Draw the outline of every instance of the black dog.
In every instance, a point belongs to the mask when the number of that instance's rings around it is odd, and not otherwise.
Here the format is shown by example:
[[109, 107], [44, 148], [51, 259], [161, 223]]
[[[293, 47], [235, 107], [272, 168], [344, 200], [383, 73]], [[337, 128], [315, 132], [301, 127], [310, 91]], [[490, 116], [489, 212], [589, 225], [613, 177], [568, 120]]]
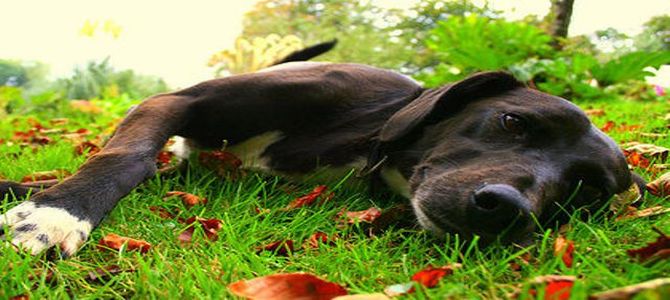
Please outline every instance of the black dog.
[[[509, 243], [526, 240], [537, 224], [549, 220], [557, 211], [592, 205], [628, 188], [632, 182], [625, 158], [616, 143], [591, 124], [583, 112], [568, 101], [527, 88], [510, 75], [500, 72], [479, 73], [457, 83], [427, 90], [403, 75], [365, 65], [295, 62], [280, 65], [258, 72], [207, 81], [186, 89], [149, 98], [129, 114], [103, 149], [87, 161], [75, 175], [41, 192], [7, 212], [0, 221], [13, 234], [12, 242], [36, 253], [58, 244], [66, 255], [74, 253], [87, 238], [90, 232], [119, 201], [135, 187], [156, 172], [155, 157], [170, 137], [176, 135], [187, 139], [189, 145], [204, 148], [220, 148], [224, 140], [228, 141], [231, 151], [256, 157], [242, 159], [254, 163], [253, 167], [284, 174], [301, 174], [321, 166], [359, 168], [380, 177], [393, 189], [409, 198], [419, 223], [435, 233], [454, 232], [467, 236], [478, 235], [487, 242], [499, 238]], [[308, 58], [324, 51], [311, 48], [289, 60]], [[4, 186], [22, 191], [22, 185], [4, 182]], [[575, 197], [569, 197], [579, 184], [582, 188]]]

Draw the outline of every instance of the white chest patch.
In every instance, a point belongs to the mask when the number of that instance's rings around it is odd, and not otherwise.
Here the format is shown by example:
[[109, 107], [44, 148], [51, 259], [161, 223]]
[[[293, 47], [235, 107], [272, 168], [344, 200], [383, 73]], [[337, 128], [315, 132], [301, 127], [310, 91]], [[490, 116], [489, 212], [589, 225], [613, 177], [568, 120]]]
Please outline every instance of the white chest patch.
[[408, 180], [403, 176], [397, 168], [383, 168], [381, 172], [381, 177], [392, 190], [397, 193], [409, 199], [411, 197], [410, 193], [410, 189]]
[[269, 146], [277, 142], [283, 138], [283, 134], [279, 131], [271, 131], [250, 138], [240, 143], [233, 145], [226, 149], [228, 151], [234, 154], [241, 159], [243, 168], [264, 171], [270, 171], [268, 158], [261, 156]]

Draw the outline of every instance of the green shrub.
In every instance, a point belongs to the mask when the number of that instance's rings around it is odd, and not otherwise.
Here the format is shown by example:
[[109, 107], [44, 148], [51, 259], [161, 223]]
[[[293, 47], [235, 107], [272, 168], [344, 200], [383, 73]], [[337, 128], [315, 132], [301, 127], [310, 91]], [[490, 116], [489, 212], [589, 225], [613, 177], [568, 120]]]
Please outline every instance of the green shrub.
[[624, 83], [630, 80], [643, 80], [647, 76], [655, 75], [646, 68], [657, 68], [666, 64], [670, 64], [670, 51], [646, 52], [639, 52], [633, 52], [625, 54], [604, 64], [595, 66], [591, 71], [594, 77], [602, 86], [606, 86], [618, 83]]
[[444, 64], [434, 69], [435, 73], [439, 74], [446, 70], [453, 75], [463, 74], [460, 77], [476, 71], [495, 70], [507, 69], [511, 66], [522, 62], [530, 58], [546, 57], [552, 54], [553, 50], [550, 45], [551, 37], [538, 28], [522, 22], [511, 22], [503, 20], [496, 20], [475, 15], [464, 17], [453, 17], [444, 21], [440, 21], [427, 40], [426, 44]]

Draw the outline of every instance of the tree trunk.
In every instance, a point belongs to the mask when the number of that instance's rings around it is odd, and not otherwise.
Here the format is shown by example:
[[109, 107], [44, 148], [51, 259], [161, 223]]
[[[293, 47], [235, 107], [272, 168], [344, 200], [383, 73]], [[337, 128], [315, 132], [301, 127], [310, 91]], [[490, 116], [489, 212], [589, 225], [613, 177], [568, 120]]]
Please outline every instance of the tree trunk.
[[549, 33], [554, 39], [553, 44], [555, 48], [561, 48], [559, 40], [567, 37], [568, 31], [569, 26], [573, 8], [574, 0], [551, 0], [551, 9], [549, 15]]

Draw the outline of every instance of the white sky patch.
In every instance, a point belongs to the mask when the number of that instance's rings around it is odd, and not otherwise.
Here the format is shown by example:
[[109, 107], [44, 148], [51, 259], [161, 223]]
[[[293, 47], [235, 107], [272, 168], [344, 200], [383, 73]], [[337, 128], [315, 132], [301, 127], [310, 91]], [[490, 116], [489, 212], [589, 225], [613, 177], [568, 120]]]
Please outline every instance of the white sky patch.
[[[0, 58], [10, 59], [37, 60], [51, 65], [52, 77], [68, 76], [75, 65], [82, 65], [91, 60], [99, 61], [110, 55], [112, 65], [119, 69], [130, 68], [140, 73], [162, 76], [173, 88], [184, 87], [213, 77], [214, 70], [205, 66], [209, 57], [216, 52], [231, 46], [241, 31], [241, 24], [244, 12], [252, 8], [256, 1], [250, 0], [193, 0], [189, 1], [127, 0], [104, 1], [100, 0], [0, 0], [3, 13], [0, 19]], [[654, 15], [670, 14], [670, 0], [613, 1], [609, 0], [576, 0], [569, 34], [583, 34], [610, 27], [632, 34], [639, 32], [642, 24]], [[549, 7], [549, 0], [490, 0], [492, 7], [506, 11], [506, 17], [517, 19], [529, 14], [545, 15]], [[93, 38], [84, 37], [78, 33], [87, 20], [103, 22], [110, 20], [122, 27], [120, 38], [114, 40], [109, 35], [99, 34]], [[382, 7], [409, 8], [416, 0], [372, 0]]]

